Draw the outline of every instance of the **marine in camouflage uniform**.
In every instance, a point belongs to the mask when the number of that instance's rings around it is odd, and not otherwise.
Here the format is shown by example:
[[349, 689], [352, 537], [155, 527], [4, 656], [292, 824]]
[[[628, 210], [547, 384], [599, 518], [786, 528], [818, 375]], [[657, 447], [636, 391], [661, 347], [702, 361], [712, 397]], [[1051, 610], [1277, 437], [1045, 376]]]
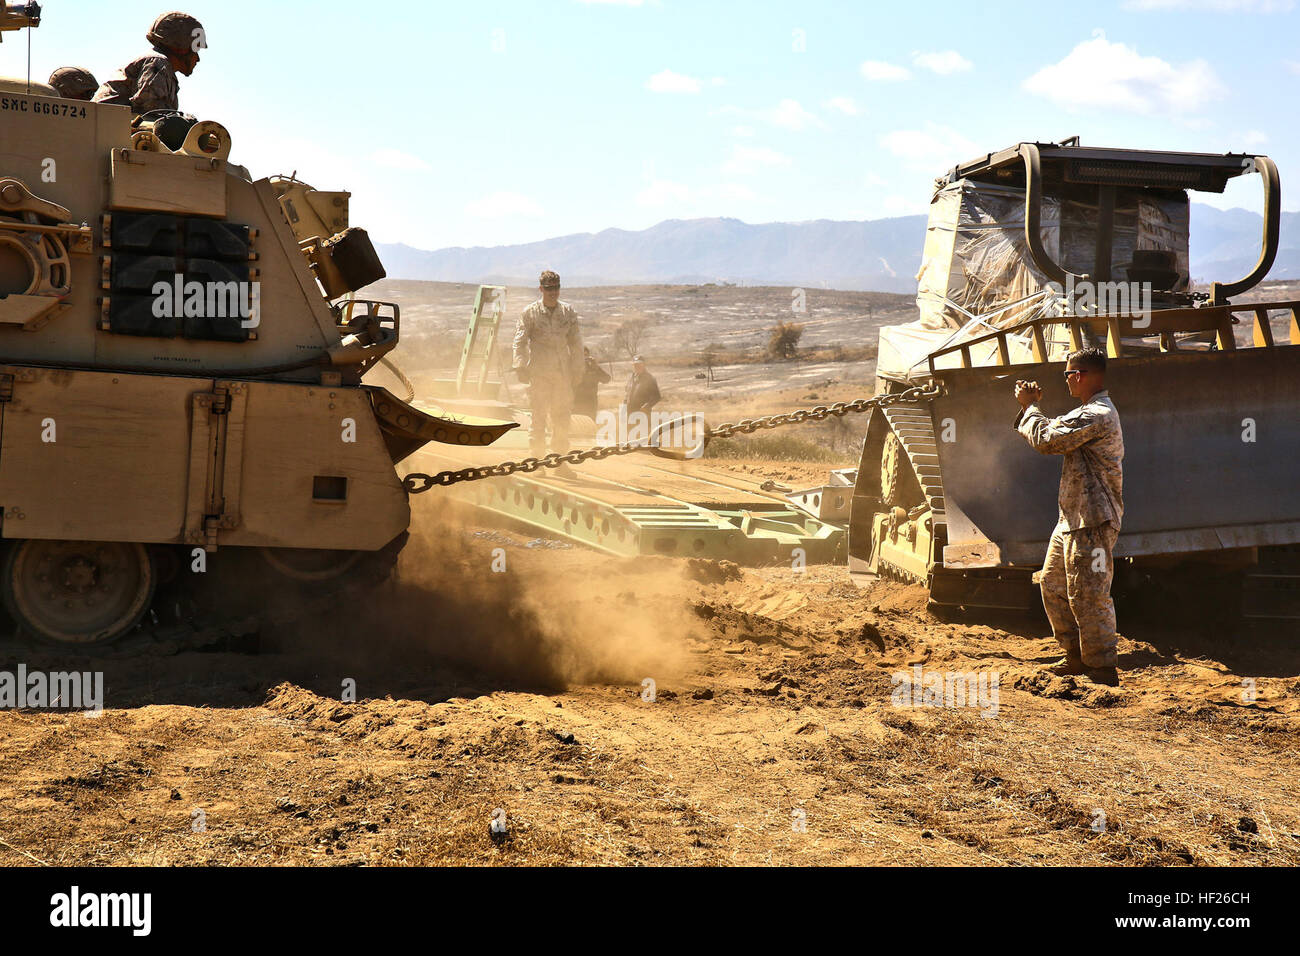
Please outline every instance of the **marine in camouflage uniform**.
[[129, 106], [138, 115], [160, 110], [179, 111], [179, 88], [177, 72], [190, 76], [199, 61], [198, 50], [207, 46], [205, 33], [199, 21], [185, 13], [172, 12], [160, 16], [146, 35], [155, 52], [134, 59], [112, 79], [106, 81], [94, 95], [94, 102]]
[[1113, 549], [1119, 535], [1123, 513], [1122, 484], [1123, 438], [1119, 415], [1104, 386], [1105, 354], [1097, 349], [1085, 349], [1068, 355], [1066, 374], [1071, 393], [1082, 402], [1079, 408], [1050, 421], [1036, 403], [1042, 392], [1035, 383], [1017, 383], [1017, 397], [1023, 405], [1015, 427], [1037, 452], [1064, 456], [1058, 501], [1058, 522], [1052, 534], [1040, 579], [1042, 599], [1055, 636], [1067, 657], [1057, 668], [1058, 673], [1096, 672], [1103, 677], [1111, 677], [1118, 662], [1115, 608], [1110, 593], [1113, 577]]
[[518, 320], [513, 341], [513, 366], [520, 379], [529, 383], [531, 418], [530, 441], [533, 455], [538, 458], [546, 453], [548, 422], [550, 427], [550, 447], [552, 452], [563, 453], [569, 451], [569, 437], [574, 387], [580, 380], [585, 368], [578, 315], [568, 304], [559, 300], [560, 276], [549, 269], [541, 274], [539, 285], [542, 297], [524, 309]]
[[63, 67], [55, 70], [50, 76], [48, 84], [56, 90], [60, 97], [79, 100], [90, 100], [95, 93], [99, 85], [96, 79], [90, 71], [80, 67]]

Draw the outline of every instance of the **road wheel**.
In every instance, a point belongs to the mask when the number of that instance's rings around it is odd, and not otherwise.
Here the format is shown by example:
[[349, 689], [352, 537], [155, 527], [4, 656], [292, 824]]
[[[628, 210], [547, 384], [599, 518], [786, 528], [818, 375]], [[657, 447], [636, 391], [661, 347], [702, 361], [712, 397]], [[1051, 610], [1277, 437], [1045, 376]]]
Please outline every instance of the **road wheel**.
[[0, 566], [0, 593], [7, 609], [24, 632], [44, 642], [66, 647], [88, 647], [110, 643], [135, 628], [150, 606], [156, 585], [156, 573], [151, 556], [143, 544], [133, 543], [26, 540], [13, 543]]
[[924, 502], [923, 494], [901, 442], [892, 430], [885, 438], [881, 462], [881, 499], [886, 508], [900, 507], [908, 511]]
[[366, 557], [367, 552], [342, 550], [275, 548], [261, 548], [260, 553], [263, 558], [276, 572], [293, 581], [304, 584], [321, 584], [334, 581], [346, 575]]

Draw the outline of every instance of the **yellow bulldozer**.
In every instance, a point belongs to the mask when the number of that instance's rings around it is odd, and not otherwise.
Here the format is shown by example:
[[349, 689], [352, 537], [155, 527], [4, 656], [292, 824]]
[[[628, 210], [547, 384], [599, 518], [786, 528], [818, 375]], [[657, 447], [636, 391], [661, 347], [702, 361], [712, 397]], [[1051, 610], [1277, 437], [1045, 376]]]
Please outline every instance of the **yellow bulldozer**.
[[[350, 297], [385, 274], [365, 231], [349, 226], [348, 193], [318, 191], [295, 177], [256, 179], [231, 160], [231, 138], [222, 125], [173, 113], [135, 115], [126, 107], [61, 98], [45, 85], [3, 79], [0, 89], [0, 595], [23, 634], [79, 649], [109, 642], [142, 628], [194, 628], [207, 616], [258, 614], [277, 593], [341, 592], [350, 581], [372, 585], [390, 569], [407, 534], [411, 510], [395, 465], [427, 441], [487, 445], [514, 424], [455, 419], [420, 409], [364, 379], [399, 344], [400, 314], [396, 305]], [[7, 4], [0, 27], [37, 26], [39, 7]]]
[[[1108, 357], [1107, 385], [1123, 419], [1125, 520], [1116, 550], [1118, 582], [1140, 578], [1144, 567], [1193, 564], [1246, 575], [1246, 615], [1300, 620], [1300, 342], [1299, 301], [1243, 298], [1267, 276], [1278, 250], [1281, 200], [1278, 170], [1266, 156], [1087, 148], [1076, 138], [1059, 143], [1020, 143], [961, 164], [936, 181], [918, 287], [919, 319], [881, 331], [876, 391], [895, 394], [923, 382], [940, 386], [939, 398], [872, 409], [850, 515], [850, 568], [925, 584], [935, 605], [977, 608], [1026, 608], [1038, 603], [1030, 574], [1041, 565], [1055, 518], [1060, 459], [1037, 455], [1013, 429], [1015, 380], [1035, 380], [1045, 386], [1044, 409], [1052, 416], [1073, 407], [1061, 375], [1067, 351], [1085, 346], [1105, 347]], [[1243, 278], [1194, 287], [1189, 267], [1189, 191], [1221, 193], [1235, 177], [1257, 173], [1263, 184], [1263, 240], [1257, 264]]]

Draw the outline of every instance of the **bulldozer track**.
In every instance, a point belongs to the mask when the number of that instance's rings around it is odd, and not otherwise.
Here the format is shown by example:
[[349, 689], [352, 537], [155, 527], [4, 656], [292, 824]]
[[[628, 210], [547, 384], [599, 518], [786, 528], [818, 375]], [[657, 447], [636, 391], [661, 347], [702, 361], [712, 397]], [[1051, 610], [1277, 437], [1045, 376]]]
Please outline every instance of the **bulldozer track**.
[[[932, 532], [936, 539], [942, 540], [946, 531], [946, 517], [944, 509], [944, 494], [939, 462], [937, 440], [928, 408], [918, 405], [896, 405], [882, 406], [882, 412], [891, 431], [898, 439], [921, 489], [926, 505], [931, 514]], [[924, 587], [930, 586], [927, 579], [891, 563], [882, 556], [879, 561], [880, 575], [887, 579]]]
[[900, 441], [919, 483], [933, 517], [935, 531], [946, 524], [944, 505], [944, 493], [939, 461], [937, 440], [929, 411], [921, 406], [892, 405], [883, 407], [882, 411], [890, 428]]

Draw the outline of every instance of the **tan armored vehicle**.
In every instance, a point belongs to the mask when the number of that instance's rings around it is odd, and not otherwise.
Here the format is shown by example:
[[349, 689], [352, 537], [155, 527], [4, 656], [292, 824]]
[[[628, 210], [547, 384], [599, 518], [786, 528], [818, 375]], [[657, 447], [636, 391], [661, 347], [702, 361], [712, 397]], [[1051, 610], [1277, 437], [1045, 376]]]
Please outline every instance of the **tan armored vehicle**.
[[[850, 567], [924, 583], [937, 604], [1015, 609], [1038, 603], [1030, 574], [1041, 565], [1055, 518], [1060, 459], [1035, 454], [1011, 427], [1016, 408], [1011, 392], [1016, 379], [1036, 380], [1045, 387], [1044, 409], [1056, 416], [1073, 407], [1062, 379], [1065, 352], [1089, 343], [1108, 350], [1107, 384], [1121, 414], [1125, 439], [1123, 530], [1114, 554], [1124, 560], [1116, 582], [1141, 581], [1142, 567], [1177, 562], [1246, 572], [1246, 616], [1300, 619], [1300, 484], [1295, 480], [1300, 447], [1300, 301], [1240, 300], [1267, 275], [1278, 249], [1281, 200], [1277, 167], [1265, 156], [1089, 148], [1075, 141], [1019, 144], [960, 164], [936, 182], [918, 290], [919, 319], [881, 332], [877, 392], [896, 393], [925, 382], [942, 386], [938, 399], [873, 410], [857, 479], [850, 529]], [[1262, 177], [1265, 210], [1261, 250], [1256, 267], [1243, 277], [1194, 290], [1189, 273], [1189, 190], [1222, 193], [1227, 182], [1246, 173]]]
[[[137, 628], [176, 625], [207, 615], [255, 615], [273, 596], [314, 586], [337, 595], [352, 581], [372, 582], [390, 567], [407, 534], [410, 511], [395, 464], [428, 441], [486, 445], [513, 425], [456, 421], [422, 411], [363, 379], [398, 344], [400, 317], [396, 305], [341, 298], [385, 275], [365, 232], [348, 226], [348, 193], [320, 192], [295, 179], [256, 179], [230, 161], [231, 139], [222, 125], [167, 114], [134, 119], [129, 108], [62, 99], [40, 84], [0, 83], [0, 499], [2, 544], [0, 595], [21, 630], [44, 640], [81, 646], [109, 642]], [[12, 4], [2, 12], [6, 28], [35, 24]]]

